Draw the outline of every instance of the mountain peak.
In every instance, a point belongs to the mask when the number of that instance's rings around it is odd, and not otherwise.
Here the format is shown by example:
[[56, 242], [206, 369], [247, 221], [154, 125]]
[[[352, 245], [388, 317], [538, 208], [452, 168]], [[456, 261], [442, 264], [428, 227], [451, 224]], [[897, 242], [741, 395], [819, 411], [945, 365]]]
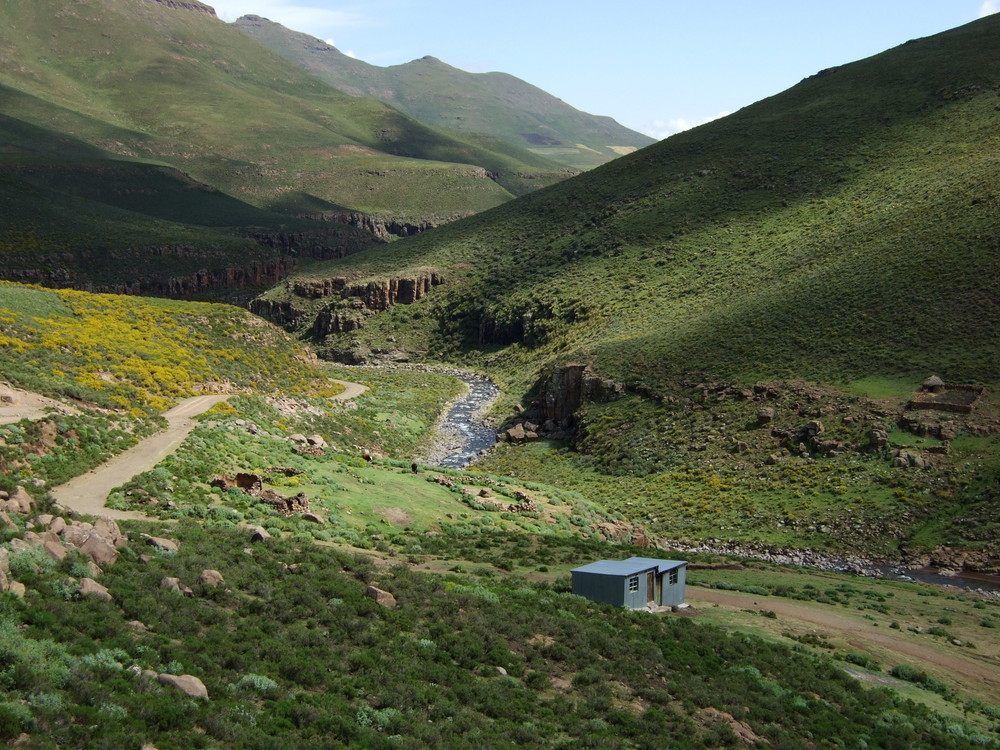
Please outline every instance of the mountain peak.
[[194, 11], [217, 17], [214, 8], [196, 0], [148, 0], [148, 1], [171, 8]]

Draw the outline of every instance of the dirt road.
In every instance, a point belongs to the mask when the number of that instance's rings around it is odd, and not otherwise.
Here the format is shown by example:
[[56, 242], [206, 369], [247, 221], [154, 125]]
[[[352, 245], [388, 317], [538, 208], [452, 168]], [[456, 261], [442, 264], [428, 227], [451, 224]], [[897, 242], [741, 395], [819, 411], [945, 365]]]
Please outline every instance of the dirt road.
[[334, 382], [345, 386], [345, 391], [331, 398], [334, 400], [341, 401], [346, 401], [355, 398], [368, 390], [367, 386], [361, 384], [334, 379], [330, 379]]
[[204, 395], [187, 399], [163, 414], [169, 423], [167, 429], [148, 438], [96, 468], [53, 489], [52, 494], [58, 503], [78, 512], [97, 516], [106, 515], [118, 520], [148, 520], [146, 515], [136, 512], [115, 510], [104, 507], [107, 497], [113, 488], [123, 484], [137, 474], [147, 471], [176, 450], [198, 423], [192, 419], [228, 397], [222, 395]]
[[[167, 429], [148, 438], [98, 467], [53, 489], [51, 493], [58, 503], [77, 512], [99, 516], [104, 515], [119, 520], [153, 520], [139, 512], [109, 509], [104, 505], [112, 489], [123, 484], [138, 474], [150, 470], [179, 447], [197, 424], [194, 418], [225, 399], [226, 395], [204, 395], [187, 399], [163, 414], [169, 423]], [[367, 386], [346, 381], [334, 380], [346, 389], [332, 399], [339, 401], [348, 401], [367, 391]]]
[[686, 598], [695, 607], [716, 604], [721, 606], [760, 611], [773, 611], [780, 620], [793, 620], [814, 625], [846, 639], [851, 645], [874, 644], [886, 649], [947, 670], [957, 679], [976, 680], [1000, 690], [1000, 665], [944, 651], [901, 635], [874, 628], [872, 621], [840, 614], [828, 605], [815, 605], [774, 597], [761, 597], [750, 594], [687, 586]]

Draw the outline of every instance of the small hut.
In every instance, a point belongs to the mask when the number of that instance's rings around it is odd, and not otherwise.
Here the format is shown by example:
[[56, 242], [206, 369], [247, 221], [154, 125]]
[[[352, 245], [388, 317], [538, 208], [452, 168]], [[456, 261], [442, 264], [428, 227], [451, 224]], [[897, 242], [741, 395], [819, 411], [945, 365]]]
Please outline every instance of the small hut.
[[572, 570], [572, 592], [591, 600], [634, 609], [644, 608], [651, 605], [674, 606], [683, 604], [687, 562], [683, 561], [633, 557], [623, 561], [602, 560]]
[[934, 375], [929, 377], [922, 383], [921, 388], [923, 392], [936, 394], [941, 393], [945, 390], [946, 386], [945, 382], [938, 375]]

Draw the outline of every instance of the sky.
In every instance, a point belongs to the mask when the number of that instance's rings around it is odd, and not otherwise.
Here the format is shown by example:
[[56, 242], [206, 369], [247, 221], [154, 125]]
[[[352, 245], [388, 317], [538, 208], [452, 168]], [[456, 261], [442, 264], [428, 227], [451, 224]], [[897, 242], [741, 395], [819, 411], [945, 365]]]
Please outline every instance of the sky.
[[610, 116], [629, 128], [659, 139], [722, 116], [781, 91], [820, 70], [871, 56], [912, 39], [936, 34], [1000, 10], [1000, 0], [495, 0], [491, 2], [464, 0], [206, 0], [227, 23], [251, 13], [330, 42], [342, 52], [377, 66], [396, 65], [429, 55], [469, 72], [501, 71], [516, 76], [590, 114]]

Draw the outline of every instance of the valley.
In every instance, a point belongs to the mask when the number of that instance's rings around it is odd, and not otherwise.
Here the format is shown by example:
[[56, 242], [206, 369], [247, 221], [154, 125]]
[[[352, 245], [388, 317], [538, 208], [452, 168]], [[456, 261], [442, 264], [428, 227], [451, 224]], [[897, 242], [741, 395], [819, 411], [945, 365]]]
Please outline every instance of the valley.
[[[384, 70], [256, 15], [228, 24], [196, 0], [16, 0], [0, 16], [0, 353], [0, 742], [18, 747], [297, 748], [1000, 748], [1000, 494], [1000, 243], [996, 111], [1000, 101], [999, 14], [819, 73], [726, 117], [655, 143], [503, 74], [468, 74], [430, 56]], [[629, 610], [575, 596], [572, 570], [597, 560], [631, 557], [686, 560], [687, 607]]]

